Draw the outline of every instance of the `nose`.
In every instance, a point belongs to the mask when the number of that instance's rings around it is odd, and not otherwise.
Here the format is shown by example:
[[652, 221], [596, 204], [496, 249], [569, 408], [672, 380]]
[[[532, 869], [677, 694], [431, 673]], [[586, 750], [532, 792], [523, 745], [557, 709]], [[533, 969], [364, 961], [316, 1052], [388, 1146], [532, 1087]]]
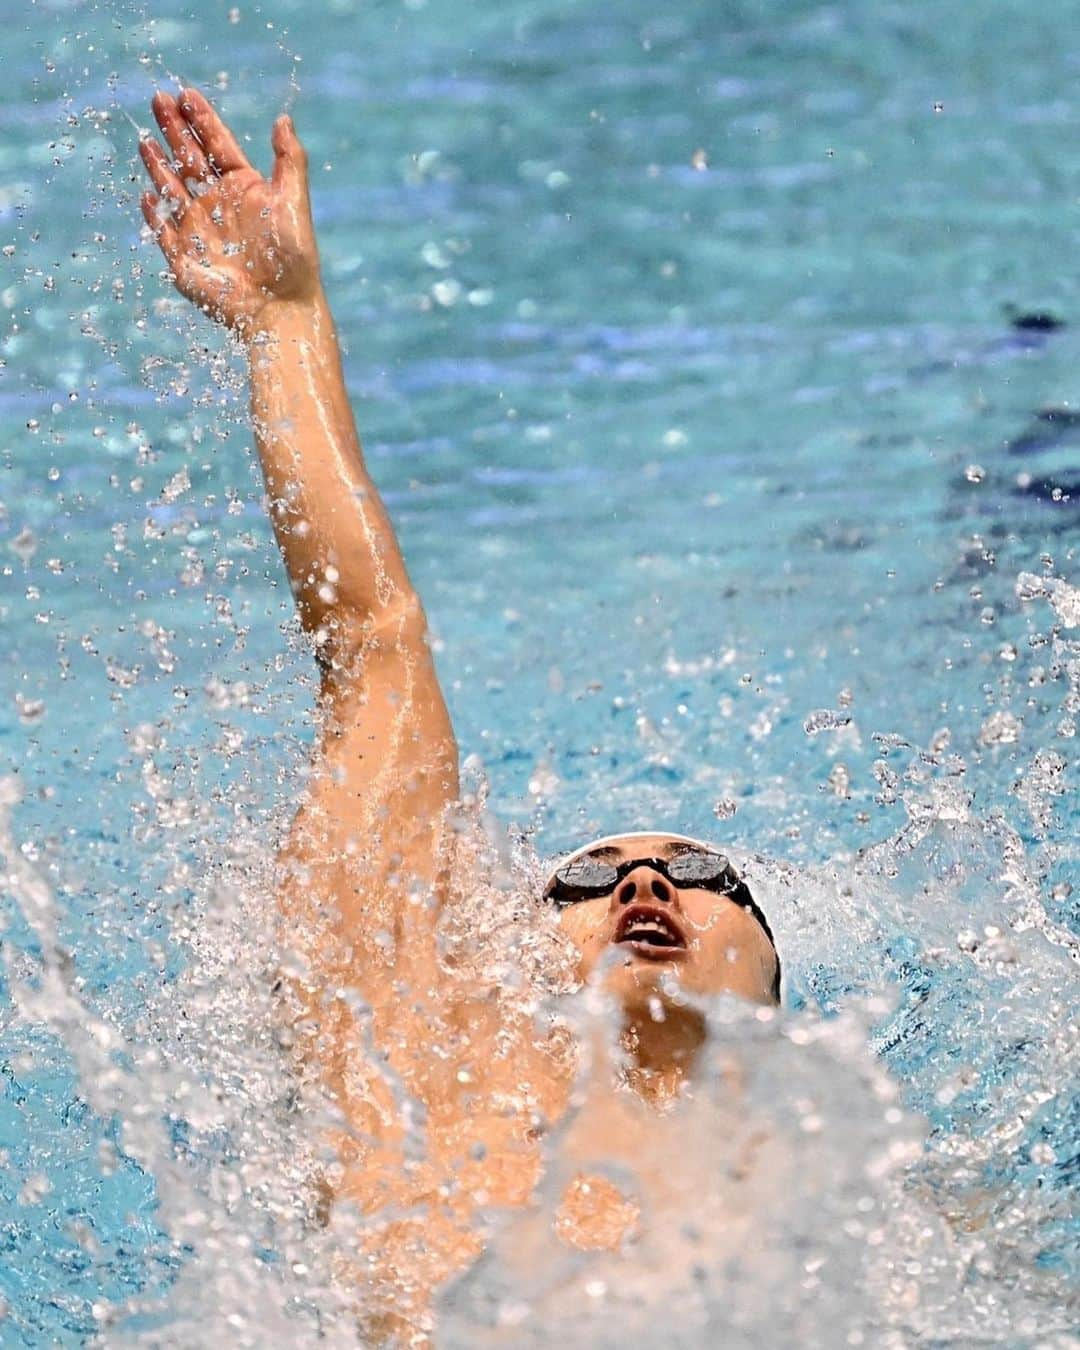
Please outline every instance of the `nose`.
[[641, 866], [628, 875], [617, 889], [616, 898], [620, 904], [627, 905], [636, 901], [652, 898], [670, 904], [675, 898], [674, 888], [661, 874], [646, 866]]

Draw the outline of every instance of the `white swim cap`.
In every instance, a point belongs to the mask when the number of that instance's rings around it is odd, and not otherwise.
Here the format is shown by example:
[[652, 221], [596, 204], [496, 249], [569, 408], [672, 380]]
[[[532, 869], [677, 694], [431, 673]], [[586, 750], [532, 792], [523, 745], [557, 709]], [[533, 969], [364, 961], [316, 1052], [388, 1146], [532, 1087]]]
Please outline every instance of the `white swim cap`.
[[701, 839], [661, 830], [627, 832], [601, 837], [594, 840], [566, 855], [558, 858], [549, 870], [549, 880], [556, 870], [596, 849], [607, 847], [615, 847], [637, 840], [662, 836], [673, 841], [687, 844], [713, 852], [724, 852], [714, 845]]

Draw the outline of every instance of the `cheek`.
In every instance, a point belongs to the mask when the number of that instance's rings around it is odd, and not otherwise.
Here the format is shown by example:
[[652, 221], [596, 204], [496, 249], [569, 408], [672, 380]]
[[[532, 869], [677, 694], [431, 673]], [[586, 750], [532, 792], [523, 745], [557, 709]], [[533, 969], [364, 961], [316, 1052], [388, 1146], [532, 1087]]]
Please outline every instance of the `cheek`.
[[716, 897], [706, 893], [696, 893], [692, 902], [685, 902], [684, 909], [690, 936], [702, 950], [718, 949], [732, 938], [731, 925], [731, 915], [726, 906], [717, 903]]
[[696, 976], [704, 992], [731, 990], [755, 1001], [770, 1002], [772, 960], [771, 951], [753, 919], [738, 911], [704, 916], [692, 931], [699, 944], [695, 949]]
[[703, 908], [703, 912], [693, 917], [689, 926], [696, 963], [702, 968], [722, 974], [733, 969], [746, 960], [748, 953], [747, 934], [738, 920], [742, 916], [717, 909], [714, 904]]
[[560, 927], [575, 945], [581, 954], [581, 964], [583, 971], [591, 970], [604, 943], [603, 928], [607, 907], [604, 901], [585, 901], [568, 907], [561, 912], [559, 918]]

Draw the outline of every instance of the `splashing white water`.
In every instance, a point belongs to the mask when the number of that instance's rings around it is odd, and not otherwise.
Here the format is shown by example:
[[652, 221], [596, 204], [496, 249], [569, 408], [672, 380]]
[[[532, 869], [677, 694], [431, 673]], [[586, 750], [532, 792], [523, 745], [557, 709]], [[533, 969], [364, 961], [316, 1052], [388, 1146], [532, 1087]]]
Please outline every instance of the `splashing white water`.
[[[483, 789], [476, 788], [460, 835], [472, 875], [490, 878], [452, 901], [441, 922], [443, 956], [458, 981], [496, 988], [506, 1008], [567, 1029], [584, 1049], [570, 1112], [548, 1135], [544, 1178], [528, 1210], [489, 1213], [485, 1256], [440, 1296], [437, 1345], [643, 1344], [765, 1346], [1028, 1344], [1062, 1350], [1074, 1343], [1060, 1251], [1076, 1205], [1068, 1183], [1070, 1095], [1079, 1064], [1075, 1032], [1076, 940], [1049, 918], [1040, 898], [1039, 863], [1003, 817], [977, 818], [947, 736], [890, 773], [908, 824], [862, 856], [816, 874], [751, 857], [739, 860], [776, 930], [795, 1008], [779, 1015], [719, 1001], [706, 1008], [711, 1036], [692, 1090], [664, 1115], [620, 1090], [615, 1013], [593, 989], [573, 993], [568, 955], [548, 912], [534, 904], [542, 864], [522, 840], [510, 846], [484, 815]], [[50, 1027], [68, 1046], [88, 1101], [101, 1116], [120, 1119], [120, 1148], [155, 1180], [158, 1221], [178, 1269], [167, 1292], [94, 1309], [106, 1344], [356, 1345], [365, 1304], [380, 1293], [338, 1280], [339, 1257], [355, 1235], [320, 1220], [317, 1179], [327, 1107], [284, 1052], [276, 980], [289, 955], [275, 949], [268, 909], [274, 882], [265, 832], [238, 826], [227, 854], [172, 916], [172, 945], [187, 953], [184, 966], [135, 1017], [101, 1015], [80, 995], [49, 884], [13, 838], [9, 816], [18, 794], [5, 787], [0, 834], [8, 883], [37, 942], [36, 958], [6, 951], [13, 996], [22, 1017]], [[633, 1237], [617, 1253], [571, 1251], [559, 1238], [559, 1199], [580, 1173], [604, 1177], [640, 1209]], [[160, 742], [140, 727], [134, 732], [157, 831], [174, 828], [178, 792], [154, 761]], [[1048, 829], [1063, 769], [1040, 751], [1016, 789], [1039, 830]], [[1055, 660], [1075, 678], [1075, 648], [1055, 634]], [[415, 1112], [413, 1148], [423, 1156], [423, 1112]]]

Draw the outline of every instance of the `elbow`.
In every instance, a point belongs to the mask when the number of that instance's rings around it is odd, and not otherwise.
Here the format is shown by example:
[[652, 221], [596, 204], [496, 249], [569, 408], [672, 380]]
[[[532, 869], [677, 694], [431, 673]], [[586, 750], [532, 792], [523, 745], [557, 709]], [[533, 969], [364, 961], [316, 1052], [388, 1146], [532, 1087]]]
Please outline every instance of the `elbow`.
[[429, 652], [427, 621], [421, 602], [414, 591], [394, 599], [363, 617], [356, 615], [326, 616], [314, 632], [315, 658], [322, 676], [324, 688], [338, 689], [358, 683], [364, 668], [371, 662], [401, 657], [412, 659]]

